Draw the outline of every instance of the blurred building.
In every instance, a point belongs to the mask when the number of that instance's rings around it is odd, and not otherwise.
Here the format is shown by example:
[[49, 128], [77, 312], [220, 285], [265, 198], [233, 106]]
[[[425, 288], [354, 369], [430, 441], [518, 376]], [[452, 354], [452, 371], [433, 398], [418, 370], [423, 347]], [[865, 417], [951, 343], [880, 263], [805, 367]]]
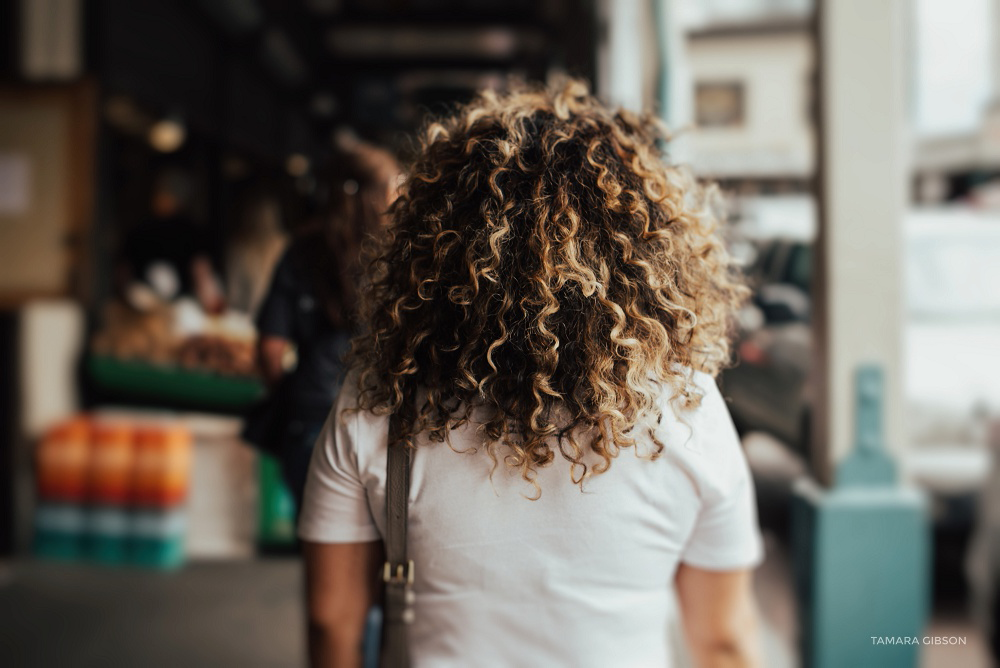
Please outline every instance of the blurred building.
[[694, 88], [694, 130], [689, 147], [697, 173], [719, 180], [724, 189], [743, 195], [804, 193], [808, 191], [814, 169], [814, 116], [812, 106], [814, 86], [813, 41], [809, 15], [764, 16], [738, 22], [703, 24], [687, 32], [688, 64]]
[[697, 174], [717, 181], [729, 200], [731, 212], [743, 236], [750, 238], [781, 237], [809, 241], [816, 232], [816, 210], [812, 195], [816, 148], [814, 99], [816, 82], [814, 28], [810, 2], [717, 2], [704, 5], [696, 2], [689, 13], [686, 41], [686, 62], [693, 94], [692, 126], [685, 149]]

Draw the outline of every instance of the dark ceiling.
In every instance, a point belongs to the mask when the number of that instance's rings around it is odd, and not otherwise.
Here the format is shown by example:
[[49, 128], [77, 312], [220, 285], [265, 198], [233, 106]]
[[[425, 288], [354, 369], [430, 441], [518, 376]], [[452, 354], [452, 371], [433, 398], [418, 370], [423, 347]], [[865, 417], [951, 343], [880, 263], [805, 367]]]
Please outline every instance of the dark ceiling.
[[594, 14], [591, 0], [100, 0], [91, 4], [87, 32], [90, 58], [107, 94], [127, 94], [156, 113], [180, 116], [191, 126], [239, 147], [277, 157], [292, 151], [311, 152], [328, 140], [332, 132], [345, 127], [370, 138], [393, 144], [419, 124], [427, 111], [437, 111], [485, 86], [503, 86], [508, 77], [540, 81], [555, 69], [590, 78], [593, 74]]

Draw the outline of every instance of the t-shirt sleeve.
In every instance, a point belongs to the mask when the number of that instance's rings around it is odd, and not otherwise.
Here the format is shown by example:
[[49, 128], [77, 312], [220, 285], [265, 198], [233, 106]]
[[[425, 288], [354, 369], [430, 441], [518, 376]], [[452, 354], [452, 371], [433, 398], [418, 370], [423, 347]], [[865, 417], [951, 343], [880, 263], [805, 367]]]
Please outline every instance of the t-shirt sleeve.
[[292, 261], [289, 250], [275, 268], [269, 288], [259, 310], [256, 321], [258, 331], [261, 336], [275, 336], [294, 341], [294, 321], [297, 296], [294, 283]]
[[355, 438], [357, 431], [357, 413], [342, 413], [338, 402], [328, 417], [314, 448], [306, 483], [298, 526], [298, 536], [303, 540], [321, 543], [340, 543], [367, 542], [379, 539], [380, 535], [372, 515], [365, 486], [360, 478]]
[[763, 560], [764, 552], [758, 520], [754, 485], [746, 457], [724, 401], [713, 380], [705, 384], [705, 392], [696, 422], [698, 447], [692, 454], [696, 459], [699, 470], [701, 505], [692, 533], [682, 552], [681, 561], [695, 567], [707, 570], [736, 570], [756, 567]]

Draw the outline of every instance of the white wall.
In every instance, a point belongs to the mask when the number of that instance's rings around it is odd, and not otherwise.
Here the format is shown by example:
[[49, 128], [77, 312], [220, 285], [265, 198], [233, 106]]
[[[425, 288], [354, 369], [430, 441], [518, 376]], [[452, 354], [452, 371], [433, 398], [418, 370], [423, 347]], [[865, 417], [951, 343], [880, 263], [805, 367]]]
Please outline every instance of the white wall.
[[744, 82], [744, 122], [742, 126], [695, 128], [689, 139], [693, 165], [698, 173], [717, 178], [757, 176], [807, 176], [813, 173], [814, 155], [809, 104], [812, 64], [812, 49], [807, 31], [759, 35], [729, 36], [689, 38], [687, 56], [693, 84], [700, 82]]

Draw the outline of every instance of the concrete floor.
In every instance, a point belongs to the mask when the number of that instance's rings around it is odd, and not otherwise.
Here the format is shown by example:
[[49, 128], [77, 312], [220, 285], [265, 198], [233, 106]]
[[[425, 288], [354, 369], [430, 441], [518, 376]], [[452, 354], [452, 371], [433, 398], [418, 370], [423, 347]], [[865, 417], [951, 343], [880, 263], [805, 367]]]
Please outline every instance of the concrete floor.
[[[301, 571], [295, 558], [274, 558], [261, 560], [193, 563], [175, 574], [23, 560], [0, 568], [0, 665], [22, 668], [196, 667], [268, 667], [305, 665], [303, 618], [300, 603]], [[777, 546], [769, 540], [768, 560], [758, 573], [757, 587], [767, 622], [762, 637], [768, 668], [793, 668], [796, 663], [787, 633], [794, 625], [775, 626], [770, 620], [793, 623], [786, 565]]]
[[[176, 574], [26, 561], [0, 566], [0, 665], [21, 668], [177, 668], [272, 667], [299, 666], [305, 663], [303, 619], [300, 602], [301, 573], [297, 559], [285, 557], [246, 561], [192, 563]], [[800, 664], [795, 651], [797, 619], [787, 557], [779, 541], [766, 536], [767, 559], [757, 572], [755, 586], [763, 618], [762, 639], [766, 668], [794, 668]], [[989, 664], [981, 637], [961, 610], [937, 613], [927, 633], [933, 635], [956, 635], [969, 637], [969, 645], [926, 647], [920, 664], [924, 668], [987, 668]]]
[[966, 637], [967, 645], [928, 645], [922, 649], [920, 668], [989, 668], [994, 665], [989, 656], [985, 639], [976, 626], [973, 625], [964, 611], [939, 611], [934, 616], [925, 635], [947, 637]]
[[300, 570], [297, 560], [286, 558], [240, 562], [194, 563], [176, 574], [22, 561], [4, 567], [0, 587], [0, 665], [21, 668], [118, 668], [281, 667], [305, 665], [303, 620], [300, 603]]

